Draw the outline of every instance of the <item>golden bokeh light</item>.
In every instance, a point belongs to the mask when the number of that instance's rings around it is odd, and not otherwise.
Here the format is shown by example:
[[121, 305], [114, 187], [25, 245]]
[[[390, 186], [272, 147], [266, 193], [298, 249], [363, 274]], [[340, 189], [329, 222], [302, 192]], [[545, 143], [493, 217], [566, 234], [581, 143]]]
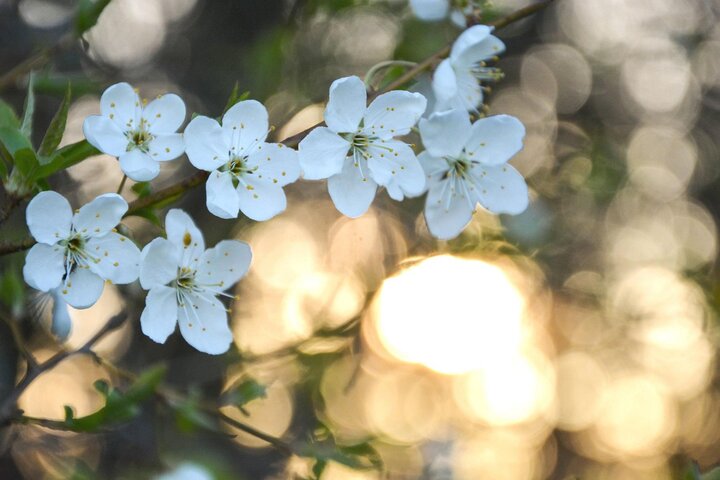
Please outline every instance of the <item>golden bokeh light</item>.
[[380, 291], [374, 317], [375, 327], [382, 345], [395, 357], [405, 362], [418, 363], [438, 372], [449, 374], [460, 374], [492, 365], [520, 347], [523, 339], [523, 314], [525, 302], [522, 295], [501, 268], [480, 260], [465, 259], [448, 255], [443, 255], [425, 259], [385, 281]]

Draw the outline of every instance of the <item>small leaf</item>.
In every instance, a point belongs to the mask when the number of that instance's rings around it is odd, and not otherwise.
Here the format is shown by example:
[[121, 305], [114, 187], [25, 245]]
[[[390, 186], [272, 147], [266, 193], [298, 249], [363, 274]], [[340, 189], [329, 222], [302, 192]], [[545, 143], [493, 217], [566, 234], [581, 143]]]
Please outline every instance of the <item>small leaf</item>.
[[327, 465], [327, 461], [320, 459], [318, 459], [313, 466], [312, 470], [313, 476], [314, 474], [315, 479], [319, 480]]
[[64, 406], [65, 420], [67, 422], [72, 422], [74, 417], [74, 411], [72, 407], [67, 405]]
[[22, 176], [27, 178], [38, 165], [38, 161], [29, 139], [17, 128], [9, 127], [0, 127], [0, 141], [12, 159], [14, 164]]
[[62, 139], [66, 126], [67, 119], [71, 98], [71, 85], [68, 83], [63, 100], [58, 110], [52, 120], [47, 130], [38, 150], [38, 154], [40, 157], [40, 162], [42, 165], [44, 157], [48, 157], [56, 150]]
[[231, 387], [221, 394], [220, 403], [223, 406], [235, 406], [241, 409], [245, 414], [243, 407], [254, 400], [267, 397], [267, 388], [252, 378], [248, 377], [244, 377], [234, 383]]
[[160, 228], [163, 228], [163, 224], [153, 208], [142, 208], [144, 209], [139, 209], [132, 212], [129, 216], [137, 216], [145, 219], [149, 221], [154, 225]]
[[28, 82], [28, 90], [24, 106], [24, 112], [22, 122], [20, 129], [23, 135], [29, 139], [32, 137], [32, 130], [35, 105], [34, 82], [34, 75], [31, 71]]
[[75, 20], [75, 34], [79, 37], [96, 24], [100, 15], [110, 2], [110, 0], [80, 0]]
[[102, 380], [99, 380], [95, 381], [93, 385], [95, 389], [105, 397], [107, 398], [109, 395], [110, 387], [107, 381], [100, 379]]
[[239, 83], [236, 81], [227, 102], [223, 111], [223, 115], [232, 107], [239, 102], [245, 100], [249, 97], [250, 92], [246, 91], [241, 94], [239, 92]]
[[5, 102], [0, 99], [0, 127], [20, 128], [20, 122], [15, 112], [12, 107]]

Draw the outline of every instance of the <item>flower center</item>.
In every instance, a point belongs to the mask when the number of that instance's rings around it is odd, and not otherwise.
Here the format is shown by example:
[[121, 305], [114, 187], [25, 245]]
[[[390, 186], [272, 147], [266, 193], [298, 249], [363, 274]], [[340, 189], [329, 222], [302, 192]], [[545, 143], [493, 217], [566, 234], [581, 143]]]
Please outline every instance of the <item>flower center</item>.
[[182, 267], [178, 269], [178, 273], [177, 277], [175, 281], [175, 285], [178, 290], [185, 291], [191, 291], [196, 287], [195, 278], [196, 271], [191, 269], [187, 267]]
[[464, 179], [469, 175], [469, 172], [473, 162], [463, 157], [455, 158], [449, 157], [445, 157], [445, 159], [448, 164], [449, 168], [444, 177], [447, 178], [452, 175], [459, 178]]
[[149, 143], [154, 139], [153, 135], [143, 128], [140, 129], [132, 131], [127, 132], [126, 136], [128, 139], [128, 143], [126, 151], [130, 151], [134, 149], [138, 149], [147, 154], [149, 147]]

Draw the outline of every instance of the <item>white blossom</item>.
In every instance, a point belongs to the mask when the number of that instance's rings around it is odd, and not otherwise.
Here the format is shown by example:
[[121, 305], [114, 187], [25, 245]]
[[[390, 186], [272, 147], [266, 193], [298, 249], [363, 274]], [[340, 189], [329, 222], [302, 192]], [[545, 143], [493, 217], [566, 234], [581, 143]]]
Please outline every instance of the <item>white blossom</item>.
[[477, 203], [493, 213], [519, 214], [528, 206], [528, 189], [524, 179], [507, 161], [522, 149], [525, 128], [518, 119], [505, 115], [498, 115], [480, 119], [471, 125], [467, 112], [463, 110], [453, 110], [432, 114], [429, 119], [421, 119], [419, 127], [422, 140], [426, 150], [418, 156], [427, 176], [429, 189], [425, 207], [425, 216], [430, 232], [439, 239], [448, 239], [456, 237], [470, 221]]
[[505, 49], [504, 42], [491, 34], [494, 28], [484, 25], [476, 25], [465, 30], [456, 40], [452, 46], [450, 56], [440, 63], [433, 74], [433, 90], [436, 98], [435, 111], [443, 111], [457, 108], [475, 112], [483, 102], [483, 94], [481, 82], [501, 78], [501, 72], [496, 68], [488, 67], [485, 62], [502, 53]]
[[402, 91], [394, 91], [380, 95], [367, 107], [367, 95], [364, 83], [356, 75], [335, 80], [330, 88], [329, 101], [324, 114], [326, 127], [315, 128], [299, 143], [299, 158], [305, 179], [328, 179], [329, 193], [337, 209], [348, 217], [358, 217], [367, 211], [375, 196], [378, 185], [385, 187], [391, 198], [400, 201], [406, 196], [411, 197], [422, 194], [425, 182], [423, 172], [411, 147], [394, 137], [408, 134], [426, 109], [426, 100], [421, 94]]
[[459, 27], [464, 29], [467, 25], [466, 14], [472, 13], [473, 9], [473, 2], [468, 2], [464, 8], [457, 7], [456, 3], [449, 0], [410, 0], [409, 2], [411, 9], [416, 17], [424, 21], [437, 21], [445, 19], [449, 16], [452, 22]]
[[227, 351], [232, 340], [232, 334], [229, 328], [227, 311], [217, 296], [233, 297], [224, 292], [247, 273], [251, 260], [251, 251], [248, 245], [240, 241], [228, 240], [222, 241], [213, 248], [206, 250], [203, 236], [187, 213], [179, 209], [173, 209], [168, 212], [165, 222], [167, 238], [156, 238], [143, 249], [141, 259], [140, 282], [142, 287], [149, 291], [140, 321], [143, 333], [156, 342], [163, 344], [179, 322], [181, 333], [187, 342], [199, 351], [211, 354], [219, 354]]
[[134, 89], [128, 83], [118, 83], [107, 88], [102, 95], [100, 103], [101, 115], [93, 115], [86, 118], [83, 125], [83, 131], [88, 142], [104, 153], [118, 157], [121, 169], [130, 178], [136, 181], [149, 181], [156, 177], [160, 170], [159, 162], [173, 160], [182, 155], [185, 149], [182, 134], [176, 132], [184, 121], [186, 113], [185, 105], [181, 98], [174, 94], [165, 94], [146, 104], [140, 98]]
[[238, 102], [226, 112], [220, 125], [216, 120], [202, 116], [195, 117], [185, 130], [188, 158], [197, 168], [211, 172], [206, 183], [207, 205], [209, 211], [220, 218], [237, 218], [239, 211], [257, 222], [267, 220], [286, 210], [286, 197], [282, 187], [296, 181], [300, 173], [296, 151], [278, 143], [269, 143], [265, 141], [269, 130], [267, 109], [260, 103], [252, 100]]
[[155, 480], [213, 480], [213, 475], [204, 468], [199, 465], [190, 462], [186, 462], [177, 466], [177, 467], [170, 471], [155, 477]]
[[103, 194], [82, 207], [74, 214], [68, 201], [55, 191], [45, 191], [35, 196], [28, 205], [26, 213], [27, 224], [32, 235], [38, 243], [28, 252], [23, 272], [25, 280], [30, 286], [46, 293], [57, 288], [63, 301], [76, 308], [86, 308], [94, 304], [101, 295], [105, 280], [118, 284], [129, 284], [138, 278], [140, 252], [133, 242], [113, 230], [129, 207], [121, 196], [114, 194]]

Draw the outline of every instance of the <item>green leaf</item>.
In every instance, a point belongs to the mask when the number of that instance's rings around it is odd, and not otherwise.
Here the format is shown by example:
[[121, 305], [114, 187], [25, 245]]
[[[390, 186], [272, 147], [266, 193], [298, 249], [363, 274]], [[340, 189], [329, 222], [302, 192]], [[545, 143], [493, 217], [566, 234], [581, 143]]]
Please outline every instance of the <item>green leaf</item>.
[[20, 122], [15, 112], [11, 106], [2, 100], [0, 98], [0, 127], [20, 128]]
[[75, 20], [75, 34], [79, 37], [96, 24], [100, 15], [110, 2], [110, 0], [80, 0]]
[[32, 137], [32, 130], [35, 105], [34, 82], [34, 75], [31, 71], [28, 82], [28, 90], [25, 102], [22, 123], [20, 129], [23, 135], [29, 139]]
[[48, 157], [56, 150], [62, 139], [65, 130], [69, 108], [71, 101], [71, 86], [68, 82], [65, 95], [59, 108], [52, 120], [39, 147], [38, 152], [41, 164], [43, 161], [43, 157]]
[[163, 228], [163, 225], [156, 213], [156, 211], [152, 208], [142, 208], [144, 209], [139, 209], [132, 212], [129, 216], [137, 216], [145, 219], [149, 221], [153, 224], [160, 228]]
[[140, 411], [140, 404], [154, 394], [165, 374], [166, 370], [165, 366], [157, 366], [145, 372], [123, 393], [116, 389], [111, 389], [109, 385], [103, 380], [96, 381], [94, 385], [97, 390], [101, 392], [106, 399], [105, 406], [95, 413], [75, 419], [72, 407], [65, 406], [65, 425], [68, 430], [79, 432], [95, 432], [111, 425], [126, 422], [136, 417]]
[[87, 139], [71, 144], [61, 148], [48, 157], [43, 158], [42, 165], [32, 174], [31, 179], [36, 181], [40, 179], [46, 178], [56, 172], [70, 167], [92, 156], [100, 154], [98, 150], [87, 142]]
[[254, 400], [267, 397], [267, 388], [251, 377], [243, 377], [220, 395], [220, 404], [223, 406], [235, 406], [239, 408], [247, 415], [243, 408], [247, 404]]
[[719, 467], [703, 474], [699, 477], [702, 480], [720, 480], [720, 467]]
[[200, 400], [198, 392], [192, 392], [189, 396], [180, 400], [173, 399], [170, 404], [175, 414], [176, 425], [180, 431], [187, 433], [192, 433], [198, 429], [201, 429], [217, 433], [224, 433], [217, 424], [216, 420], [199, 408], [199, 404]]
[[233, 106], [237, 103], [246, 99], [249, 98], [250, 92], [246, 91], [241, 94], [239, 92], [239, 83], [236, 81], [226, 104], [223, 111], [223, 115]]
[[151, 185], [150, 182], [139, 182], [134, 184], [130, 189], [137, 194], [140, 199], [152, 193]]
[[38, 165], [38, 161], [30, 141], [21, 131], [16, 128], [10, 127], [0, 127], [0, 141], [12, 159], [13, 163], [24, 178], [27, 178]]
[[312, 472], [313, 474], [315, 479], [319, 480], [327, 465], [327, 461], [319, 459], [317, 459], [312, 468]]

